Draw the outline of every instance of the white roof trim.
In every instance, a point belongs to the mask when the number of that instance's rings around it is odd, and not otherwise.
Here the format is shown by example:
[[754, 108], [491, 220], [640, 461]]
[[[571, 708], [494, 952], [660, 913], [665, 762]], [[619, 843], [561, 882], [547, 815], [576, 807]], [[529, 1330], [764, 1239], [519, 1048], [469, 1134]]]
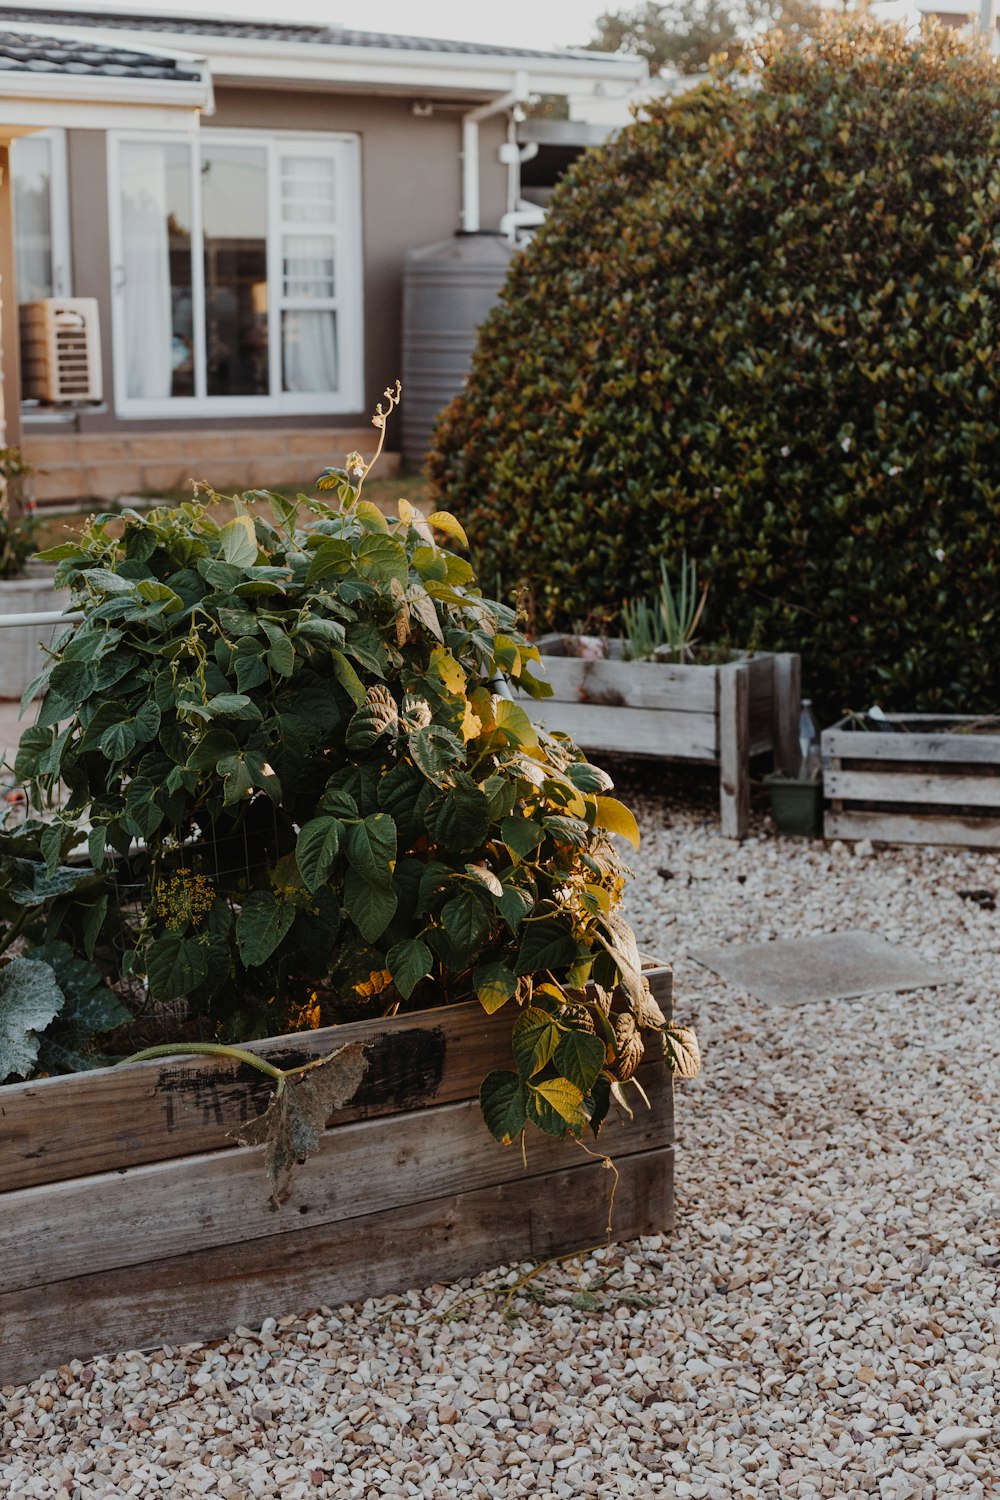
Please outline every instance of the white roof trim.
[[[167, 55], [181, 57], [190, 54], [207, 60], [216, 79], [267, 79], [276, 81], [360, 84], [405, 89], [441, 88], [452, 92], [494, 94], [508, 90], [514, 73], [527, 70], [533, 91], [562, 93], [603, 92], [602, 85], [634, 86], [648, 81], [648, 67], [644, 59], [603, 53], [534, 56], [514, 53], [506, 55], [344, 45], [263, 40], [178, 32], [168, 34], [178, 50]], [[83, 40], [107, 46], [153, 52], [145, 31], [68, 24], [64, 26], [48, 22], [37, 27], [23, 26], [24, 31]], [[161, 50], [166, 33], [157, 32]]]
[[196, 107], [181, 105], [175, 100], [159, 105], [148, 102], [120, 102], [110, 99], [66, 99], [65, 93], [40, 95], [33, 97], [14, 98], [9, 95], [0, 99], [0, 142], [51, 127], [102, 130], [121, 128], [166, 131], [198, 131], [201, 111]]

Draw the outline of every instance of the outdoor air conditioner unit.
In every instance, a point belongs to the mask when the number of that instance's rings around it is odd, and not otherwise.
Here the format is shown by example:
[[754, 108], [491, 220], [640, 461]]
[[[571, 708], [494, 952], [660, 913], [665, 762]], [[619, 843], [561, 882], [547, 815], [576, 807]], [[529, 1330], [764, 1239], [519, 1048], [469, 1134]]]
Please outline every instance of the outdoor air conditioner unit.
[[22, 304], [20, 308], [22, 371], [22, 392], [25, 399], [33, 399], [48, 404], [100, 402], [102, 398], [102, 374], [97, 300], [92, 298], [50, 298]]

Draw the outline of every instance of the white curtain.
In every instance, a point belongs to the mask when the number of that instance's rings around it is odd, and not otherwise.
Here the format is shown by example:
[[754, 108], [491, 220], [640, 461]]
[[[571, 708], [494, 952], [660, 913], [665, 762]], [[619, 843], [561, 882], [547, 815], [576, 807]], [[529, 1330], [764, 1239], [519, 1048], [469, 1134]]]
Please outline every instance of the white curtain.
[[19, 303], [54, 296], [53, 254], [51, 214], [51, 143], [47, 138], [27, 136], [14, 142], [11, 154], [11, 172], [13, 188], [17, 294]]
[[337, 372], [335, 312], [327, 310], [306, 311], [286, 310], [283, 315], [282, 329], [285, 390], [291, 392], [330, 392], [338, 390]]
[[121, 198], [123, 237], [122, 257], [124, 274], [126, 389], [130, 398], [163, 399], [172, 395], [172, 311], [169, 256], [166, 163], [163, 144], [123, 142], [121, 146]]

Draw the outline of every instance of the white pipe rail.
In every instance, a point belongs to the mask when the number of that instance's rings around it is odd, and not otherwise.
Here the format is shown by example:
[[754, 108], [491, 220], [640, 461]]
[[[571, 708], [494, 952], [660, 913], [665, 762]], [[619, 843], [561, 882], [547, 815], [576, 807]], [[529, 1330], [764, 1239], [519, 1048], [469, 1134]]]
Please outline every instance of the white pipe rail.
[[73, 624], [82, 622], [85, 617], [82, 611], [65, 612], [57, 611], [37, 611], [8, 614], [0, 614], [0, 628], [16, 628], [41, 625]]

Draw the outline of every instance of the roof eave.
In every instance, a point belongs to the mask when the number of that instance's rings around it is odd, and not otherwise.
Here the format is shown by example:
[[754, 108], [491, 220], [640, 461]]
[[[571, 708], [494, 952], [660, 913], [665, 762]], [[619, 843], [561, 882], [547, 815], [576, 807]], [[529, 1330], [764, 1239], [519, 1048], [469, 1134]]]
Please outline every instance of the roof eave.
[[[528, 71], [533, 91], [566, 93], [597, 89], [602, 85], [633, 86], [649, 79], [645, 59], [605, 53], [534, 56], [514, 53], [507, 55], [310, 43], [279, 42], [178, 32], [169, 34], [171, 54], [190, 53], [207, 60], [216, 80], [264, 78], [300, 82], [307, 78], [322, 83], [369, 81], [372, 85], [423, 89], [439, 86], [447, 90], [481, 91], [488, 97], [507, 90], [514, 73]], [[68, 36], [110, 46], [129, 46], [138, 51], [151, 51], [147, 31], [47, 23], [34, 29], [56, 36]], [[168, 35], [157, 32], [161, 48]]]

